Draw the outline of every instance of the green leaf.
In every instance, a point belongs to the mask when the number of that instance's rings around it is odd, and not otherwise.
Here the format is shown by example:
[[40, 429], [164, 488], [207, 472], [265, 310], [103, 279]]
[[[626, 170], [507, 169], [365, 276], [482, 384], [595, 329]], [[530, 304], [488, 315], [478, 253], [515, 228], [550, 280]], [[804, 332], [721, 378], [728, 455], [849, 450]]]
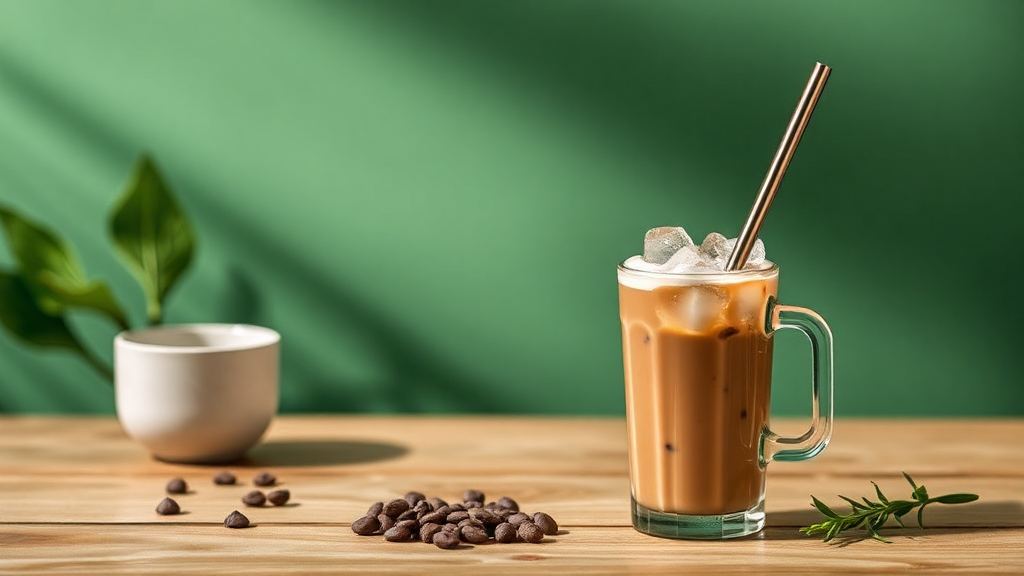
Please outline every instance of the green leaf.
[[165, 184], [152, 160], [143, 154], [137, 162], [127, 187], [118, 202], [110, 222], [110, 230], [118, 252], [136, 276], [142, 286], [147, 302], [147, 312], [151, 325], [162, 322], [164, 304], [167, 294], [187, 269], [193, 256], [195, 241], [191, 225], [169, 188]]
[[937, 497], [931, 501], [946, 504], [956, 504], [972, 502], [978, 500], [979, 496], [975, 494], [964, 493], [962, 494], [950, 494]]
[[839, 497], [849, 503], [852, 507], [854, 511], [865, 510], [869, 508], [861, 503], [848, 497], [839, 494]]
[[917, 520], [919, 525], [922, 529], [924, 528], [923, 519], [923, 512], [927, 504], [927, 503], [923, 504], [922, 504], [918, 510], [917, 516]]
[[920, 502], [923, 502], [929, 499], [929, 496], [926, 489], [924, 485], [921, 485], [914, 490], [912, 497]]
[[825, 504], [812, 495], [813, 504], [818, 511], [824, 515], [829, 518], [837, 518], [840, 516]]
[[66, 348], [76, 350], [81, 348], [81, 344], [71, 332], [62, 316], [51, 314], [39, 307], [25, 279], [20, 275], [8, 272], [0, 272], [0, 321], [13, 334], [24, 342], [38, 346]]
[[89, 280], [70, 246], [53, 232], [40, 225], [33, 223], [7, 208], [0, 208], [0, 221], [14, 257], [20, 268], [20, 275], [37, 306], [49, 315], [61, 317], [68, 308], [74, 307], [94, 310], [107, 316], [123, 329], [128, 327], [127, 318], [110, 289], [104, 282]]
[[876, 494], [879, 499], [883, 504], [888, 505], [889, 501], [884, 495], [881, 491], [878, 485], [874, 481], [870, 481], [875, 488]]
[[911, 485], [915, 491], [916, 491], [918, 487], [917, 485], [910, 475], [905, 472], [901, 472], [905, 478]]

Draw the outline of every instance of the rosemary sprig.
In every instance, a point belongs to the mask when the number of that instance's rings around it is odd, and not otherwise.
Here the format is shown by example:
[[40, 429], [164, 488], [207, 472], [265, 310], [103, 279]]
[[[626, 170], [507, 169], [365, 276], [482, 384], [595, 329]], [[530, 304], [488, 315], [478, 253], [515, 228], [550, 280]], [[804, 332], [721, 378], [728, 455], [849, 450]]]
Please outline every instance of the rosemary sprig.
[[863, 497], [863, 503], [845, 496], [838, 495], [853, 507], [850, 514], [842, 515], [836, 512], [812, 495], [812, 501], [815, 508], [826, 517], [824, 522], [799, 529], [807, 536], [824, 535], [824, 541], [830, 541], [844, 531], [860, 528], [866, 529], [872, 538], [885, 543], [892, 543], [877, 532], [886, 522], [891, 515], [900, 527], [905, 527], [901, 518], [919, 506], [917, 517], [918, 525], [923, 528], [923, 512], [926, 506], [931, 503], [956, 504], [971, 502], [980, 498], [975, 493], [951, 494], [930, 498], [924, 485], [920, 486], [904, 471], [903, 475], [913, 488], [912, 500], [888, 500], [876, 483], [872, 481], [879, 503]]

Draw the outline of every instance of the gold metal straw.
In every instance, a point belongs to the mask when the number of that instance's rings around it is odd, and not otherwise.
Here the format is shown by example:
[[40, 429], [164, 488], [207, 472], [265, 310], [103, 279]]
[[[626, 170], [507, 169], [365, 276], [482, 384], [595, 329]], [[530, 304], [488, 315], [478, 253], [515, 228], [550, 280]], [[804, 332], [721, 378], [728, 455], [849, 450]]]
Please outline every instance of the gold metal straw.
[[748, 257], [764, 220], [794, 152], [819, 98], [831, 71], [829, 67], [819, 62], [815, 66], [813, 70], [759, 191], [749, 215], [739, 235], [734, 249], [724, 270], [729, 271], [741, 269]]

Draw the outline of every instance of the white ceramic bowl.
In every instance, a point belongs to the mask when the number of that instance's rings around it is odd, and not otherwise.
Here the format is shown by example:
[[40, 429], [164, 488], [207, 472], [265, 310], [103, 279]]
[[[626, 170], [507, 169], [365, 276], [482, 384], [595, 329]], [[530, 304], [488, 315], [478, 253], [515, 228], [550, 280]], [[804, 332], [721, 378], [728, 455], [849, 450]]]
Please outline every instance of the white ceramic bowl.
[[186, 463], [221, 463], [237, 460], [259, 441], [276, 413], [278, 405], [279, 353], [280, 334], [268, 328], [237, 324], [190, 324], [161, 326], [121, 333], [114, 339], [116, 413], [126, 433], [148, 449], [158, 460]]

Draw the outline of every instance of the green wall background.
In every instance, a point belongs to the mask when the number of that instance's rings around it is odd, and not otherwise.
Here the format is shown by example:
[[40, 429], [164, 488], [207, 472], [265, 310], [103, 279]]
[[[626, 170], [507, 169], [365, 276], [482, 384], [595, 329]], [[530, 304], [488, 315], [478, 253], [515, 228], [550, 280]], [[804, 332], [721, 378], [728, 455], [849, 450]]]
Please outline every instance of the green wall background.
[[[814, 61], [824, 61], [835, 70], [762, 232], [770, 257], [782, 264], [781, 297], [786, 302], [813, 307], [829, 320], [836, 336], [836, 411], [843, 415], [1024, 415], [1021, 283], [1024, 185], [1024, 2], [520, 1], [496, 2], [304, 2], [0, 1], [0, 202], [51, 226], [73, 241], [90, 274], [109, 279], [142, 322], [141, 292], [112, 255], [104, 222], [137, 154], [153, 153], [198, 228], [200, 250], [193, 269], [169, 301], [169, 322], [244, 321], [273, 326], [283, 333], [282, 411], [620, 414], [624, 406], [614, 265], [639, 250], [646, 228], [679, 223], [699, 238], [713, 230], [736, 235]], [[110, 386], [72, 356], [22, 347], [6, 334], [0, 336], [0, 412], [113, 413]], [[781, 334], [778, 346], [774, 414], [803, 414], [807, 409], [807, 350], [800, 337]], [[109, 359], [113, 328], [86, 314], [72, 319], [98, 353]], [[0, 266], [12, 262], [3, 245]]]

